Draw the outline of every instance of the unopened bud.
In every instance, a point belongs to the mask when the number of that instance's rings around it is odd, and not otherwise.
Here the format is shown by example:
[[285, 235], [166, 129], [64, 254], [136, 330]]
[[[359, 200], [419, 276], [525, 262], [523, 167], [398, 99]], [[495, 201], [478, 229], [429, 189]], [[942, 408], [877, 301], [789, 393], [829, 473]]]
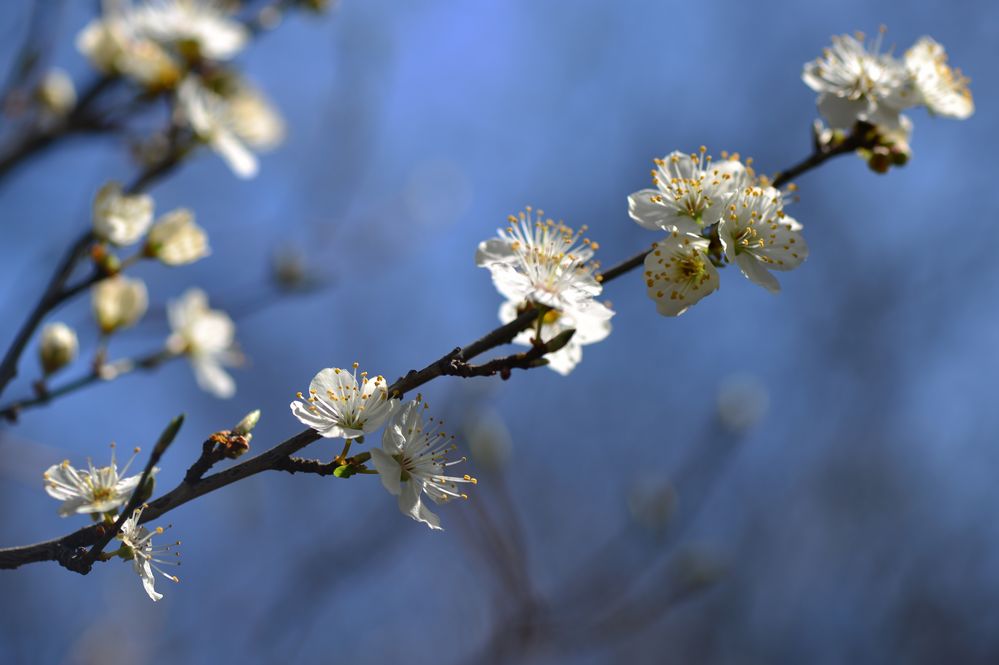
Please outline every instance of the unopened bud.
[[46, 375], [51, 374], [72, 362], [76, 358], [79, 346], [77, 336], [74, 330], [66, 324], [60, 322], [56, 322], [47, 325], [42, 329], [39, 351], [40, 362]]
[[36, 91], [36, 97], [39, 102], [46, 112], [56, 117], [62, 117], [68, 114], [76, 105], [77, 97], [74, 85], [71, 79], [64, 70], [55, 68], [49, 70], [41, 80]]
[[258, 409], [249, 413], [233, 428], [232, 432], [233, 434], [247, 437], [247, 441], [252, 437], [251, 433], [259, 421], [261, 413], [262, 412]]
[[575, 333], [575, 329], [567, 329], [550, 339], [545, 345], [546, 353], [552, 353], [558, 351], [567, 345], [574, 335]]

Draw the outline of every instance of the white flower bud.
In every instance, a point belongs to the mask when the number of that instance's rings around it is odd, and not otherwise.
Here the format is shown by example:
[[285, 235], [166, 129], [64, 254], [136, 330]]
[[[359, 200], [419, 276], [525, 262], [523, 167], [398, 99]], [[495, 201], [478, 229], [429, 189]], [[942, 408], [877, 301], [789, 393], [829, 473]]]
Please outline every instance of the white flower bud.
[[77, 97], [73, 81], [63, 69], [53, 68], [46, 72], [39, 84], [36, 93], [38, 100], [47, 112], [56, 117], [62, 117], [69, 113], [76, 105]]
[[72, 362], [76, 358], [79, 346], [77, 336], [74, 330], [66, 324], [59, 322], [55, 322], [47, 325], [42, 329], [39, 350], [39, 356], [41, 364], [46, 375], [51, 374]]
[[165, 264], [173, 266], [191, 263], [207, 256], [210, 252], [205, 231], [195, 223], [193, 213], [186, 209], [177, 209], [162, 216], [153, 226], [148, 235], [146, 247], [146, 254], [158, 259]]
[[92, 290], [92, 306], [95, 317], [103, 333], [110, 334], [118, 329], [132, 326], [144, 315], [148, 306], [148, 297], [146, 287], [142, 280], [129, 278], [120, 275], [100, 281]]
[[124, 194], [120, 184], [116, 182], [108, 182], [98, 192], [93, 205], [93, 231], [98, 238], [118, 246], [127, 246], [135, 243], [146, 233], [152, 221], [154, 204], [152, 198], [146, 194], [128, 195]]

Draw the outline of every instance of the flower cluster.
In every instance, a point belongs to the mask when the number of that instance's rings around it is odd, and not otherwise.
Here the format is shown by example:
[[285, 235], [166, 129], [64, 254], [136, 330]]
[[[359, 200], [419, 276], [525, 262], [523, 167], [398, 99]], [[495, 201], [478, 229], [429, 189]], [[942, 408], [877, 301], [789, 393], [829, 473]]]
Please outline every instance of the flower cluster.
[[652, 177], [655, 188], [638, 191], [629, 197], [629, 214], [643, 228], [667, 232], [666, 237], [656, 243], [646, 256], [644, 276], [648, 294], [662, 315], [677, 316], [719, 287], [718, 266], [734, 262], [747, 278], [775, 293], [781, 288], [770, 270], [789, 271], [806, 259], [808, 251], [799, 223], [784, 213], [782, 192], [769, 186], [735, 155], [723, 154], [723, 160], [716, 164], [703, 145], [696, 154], [675, 152], [655, 161]]
[[570, 329], [577, 330], [567, 345], [548, 356], [549, 367], [562, 374], [569, 373], [582, 358], [582, 345], [600, 341], [608, 336], [611, 329], [610, 320], [614, 313], [607, 305], [596, 300], [603, 290], [597, 272], [599, 265], [592, 257], [599, 246], [584, 236], [586, 226], [576, 231], [564, 224], [545, 217], [543, 212], [529, 207], [518, 215], [509, 217], [507, 229], [499, 229], [497, 237], [481, 242], [476, 253], [476, 265], [489, 269], [495, 287], [508, 300], [500, 308], [500, 319], [505, 323], [515, 318], [518, 311], [530, 305], [542, 309], [537, 328], [534, 332], [519, 335], [514, 341], [519, 344], [538, 345], [560, 333]]
[[[76, 514], [88, 514], [96, 521], [102, 521], [110, 527], [118, 518], [117, 512], [139, 491], [144, 496], [151, 494], [153, 478], [159, 469], [154, 466], [145, 487], [140, 488], [141, 474], [126, 476], [127, 471], [139, 450], [135, 449], [133, 455], [122, 469], [118, 470], [112, 445], [112, 456], [109, 466], [97, 468], [88, 460], [86, 469], [77, 469], [66, 460], [47, 469], [43, 474], [45, 491], [52, 497], [63, 502], [58, 513], [64, 517]], [[163, 533], [164, 529], [158, 528], [151, 532], [138, 524], [143, 511], [140, 507], [124, 522], [117, 537], [123, 544], [115, 554], [126, 560], [132, 561], [135, 572], [139, 575], [146, 592], [154, 602], [163, 597], [154, 588], [154, 570], [176, 582], [177, 578], [162, 571], [157, 564], [176, 564], [176, 561], [166, 561], [156, 557], [171, 549], [173, 545], [158, 547], [152, 545], [152, 537]]]
[[101, 17], [88, 24], [77, 38], [77, 47], [97, 69], [110, 76], [123, 76], [149, 92], [170, 92], [175, 94], [177, 117], [199, 139], [221, 155], [239, 177], [248, 178], [256, 174], [257, 162], [250, 148], [264, 150], [275, 146], [283, 139], [284, 123], [263, 95], [227, 65], [247, 44], [250, 34], [246, 26], [232, 15], [226, 3], [215, 0], [107, 0]]
[[818, 94], [817, 104], [820, 112], [833, 131], [850, 131], [858, 121], [872, 125], [877, 133], [877, 146], [866, 154], [875, 170], [887, 170], [888, 160], [902, 165], [908, 158], [908, 145], [913, 123], [902, 111], [924, 105], [932, 115], [961, 119], [970, 117], [975, 109], [967, 78], [947, 64], [947, 56], [944, 47], [928, 36], [921, 37], [900, 59], [889, 52], [881, 52], [885, 31], [883, 27], [867, 46], [863, 34], [833, 36], [832, 46], [824, 50], [822, 56], [804, 65], [802, 81]]
[[[108, 275], [92, 288], [92, 308], [101, 333], [105, 336], [136, 324], [148, 310], [148, 294], [144, 281], [120, 274], [124, 268], [143, 258], [155, 259], [168, 266], [189, 264], [208, 255], [210, 251], [206, 232], [196, 223], [192, 212], [183, 208], [174, 210], [153, 221], [154, 201], [148, 194], [126, 194], [118, 183], [110, 182], [100, 189], [93, 204], [93, 235], [97, 242], [93, 254], [99, 271]], [[167, 309], [171, 332], [165, 347], [171, 355], [186, 355], [191, 361], [198, 384], [203, 389], [221, 398], [232, 397], [236, 385], [222, 367], [240, 365], [242, 357], [235, 346], [235, 324], [225, 312], [209, 309], [206, 295], [200, 289], [190, 289], [178, 299], [170, 302]], [[51, 330], [43, 339], [40, 351], [46, 375], [66, 364], [74, 357], [76, 350], [64, 330]], [[110, 250], [136, 244], [144, 237], [142, 250], [122, 261]]]
[[[440, 430], [443, 423], [432, 418], [424, 421], [422, 412], [428, 408], [420, 396], [404, 404], [390, 396], [384, 377], [370, 378], [367, 372], [358, 373], [358, 364], [354, 362], [353, 371], [337, 368], [322, 369], [311, 381], [308, 397], [298, 392], [298, 399], [290, 404], [291, 411], [300, 421], [326, 438], [341, 438], [346, 440], [345, 452], [336, 459], [353, 473], [367, 470], [362, 461], [370, 459], [385, 488], [396, 496], [402, 513], [434, 529], [441, 529], [439, 518], [421, 501], [424, 494], [436, 503], [443, 503], [453, 498], [467, 498], [457, 490], [458, 483], [476, 483], [471, 476], [451, 476], [446, 474], [446, 468], [466, 459], [448, 460], [446, 455], [454, 449], [453, 439]], [[364, 436], [384, 426], [381, 449], [374, 449], [358, 463], [344, 457], [352, 442], [363, 442]]]

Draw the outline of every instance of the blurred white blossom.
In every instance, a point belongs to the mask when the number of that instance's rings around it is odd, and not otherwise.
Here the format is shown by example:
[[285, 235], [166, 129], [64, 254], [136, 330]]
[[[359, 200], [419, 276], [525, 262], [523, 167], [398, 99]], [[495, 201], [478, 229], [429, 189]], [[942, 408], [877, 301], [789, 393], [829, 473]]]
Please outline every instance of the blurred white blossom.
[[178, 209], [164, 215], [157, 220], [150, 230], [146, 243], [146, 254], [160, 260], [165, 264], [173, 266], [191, 263], [209, 255], [210, 251], [206, 233], [203, 228], [196, 224], [193, 213], [186, 209]]
[[167, 308], [168, 319], [172, 333], [167, 341], [167, 348], [173, 353], [186, 355], [189, 359], [199, 387], [219, 398], [228, 398], [235, 394], [236, 388], [234, 379], [225, 371], [224, 366], [238, 366], [243, 358], [235, 346], [235, 324], [225, 311], [210, 309], [207, 296], [201, 289], [193, 288], [182, 294], [180, 298], [169, 302]]
[[154, 90], [174, 88], [182, 76], [180, 63], [157, 43], [140, 32], [134, 20], [134, 10], [130, 4], [114, 0], [105, 0], [103, 16], [88, 23], [77, 37], [76, 47], [88, 59], [95, 68], [107, 75], [122, 75], [149, 89]]
[[152, 197], [145, 194], [124, 194], [120, 183], [112, 181], [107, 183], [98, 191], [93, 204], [93, 230], [97, 238], [117, 246], [126, 246], [134, 244], [146, 233], [152, 223], [154, 204]]
[[228, 60], [240, 52], [249, 40], [249, 33], [245, 26], [233, 18], [223, 2], [216, 0], [148, 0], [130, 8], [130, 19], [138, 33], [162, 45], [171, 47], [188, 59]]
[[808, 247], [801, 233], [802, 226], [783, 211], [780, 192], [773, 188], [748, 187], [729, 199], [726, 212], [719, 226], [719, 237], [729, 261], [736, 263], [745, 276], [755, 283], [775, 293], [780, 290], [780, 285], [769, 270], [788, 271], [800, 265], [808, 257]]
[[289, 404], [293, 414], [303, 423], [315, 430], [323, 437], [353, 439], [378, 429], [391, 414], [398, 404], [398, 400], [390, 399], [384, 377], [369, 378], [367, 372], [360, 372], [360, 383], [357, 374], [358, 364], [354, 363], [352, 372], [339, 368], [326, 368], [317, 373], [310, 384], [308, 398], [298, 392], [299, 400]]
[[45, 374], [49, 375], [69, 364], [77, 357], [79, 347], [77, 335], [73, 328], [62, 322], [54, 322], [46, 325], [41, 331], [39, 347], [39, 359]]
[[944, 47], [928, 36], [923, 36], [905, 53], [905, 64], [913, 80], [918, 98], [932, 114], [959, 119], [966, 119], [974, 113], [974, 105], [972, 95], [968, 86], [969, 79], [962, 75], [960, 70], [952, 69], [947, 63], [947, 55]]
[[179, 582], [179, 578], [164, 571], [160, 566], [167, 565], [180, 565], [175, 559], [158, 558], [171, 551], [175, 546], [180, 545], [179, 541], [163, 546], [153, 546], [152, 541], [153, 536], [163, 535], [164, 531], [163, 527], [157, 527], [151, 531], [138, 523], [146, 506], [136, 509], [133, 513], [122, 525], [121, 530], [116, 537], [122, 541], [121, 556], [132, 561], [133, 569], [139, 577], [146, 593], [155, 602], [164, 596], [155, 590], [155, 572], [174, 582]]
[[[135, 457], [135, 453], [119, 472], [117, 466], [113, 446], [110, 466], [95, 468], [88, 458], [87, 469], [76, 469], [67, 460], [52, 466], [44, 472], [45, 490], [52, 497], [63, 502], [58, 513], [64, 517], [74, 514], [98, 514], [110, 512], [127, 502], [136, 489], [141, 478], [141, 474], [126, 476], [127, 471]], [[159, 469], [153, 468], [152, 475]]]
[[236, 175], [242, 178], [253, 178], [258, 170], [257, 160], [252, 150], [266, 150], [275, 147], [284, 139], [284, 123], [280, 116], [262, 94], [245, 81], [230, 78], [220, 82], [219, 90], [210, 89], [199, 77], [190, 76], [182, 82], [178, 91], [178, 104], [183, 117], [197, 135], [225, 160]]
[[148, 294], [143, 280], [117, 275], [100, 281], [92, 290], [92, 308], [101, 331], [105, 334], [109, 334], [119, 329], [133, 326], [145, 313], [148, 306]]
[[421, 412], [427, 407], [418, 398], [408, 402], [398, 410], [384, 431], [381, 449], [375, 448], [371, 450], [371, 459], [386, 490], [398, 498], [398, 504], [402, 513], [434, 529], [441, 529], [439, 517], [428, 509], [422, 498], [423, 493], [439, 505], [455, 498], [468, 498], [457, 489], [459, 483], [477, 483], [470, 475], [446, 476], [448, 467], [466, 461], [464, 457], [449, 461], [446, 455], [454, 449], [453, 439], [440, 430], [441, 423], [430, 417], [425, 423]]

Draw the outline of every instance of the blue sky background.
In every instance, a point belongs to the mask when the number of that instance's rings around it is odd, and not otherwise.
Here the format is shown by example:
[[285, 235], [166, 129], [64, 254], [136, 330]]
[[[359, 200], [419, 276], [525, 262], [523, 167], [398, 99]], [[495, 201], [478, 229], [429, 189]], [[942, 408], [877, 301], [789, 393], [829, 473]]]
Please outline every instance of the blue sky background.
[[[265, 474], [188, 504], [169, 515], [183, 552], [182, 583], [152, 605], [127, 566], [111, 562], [83, 578], [46, 563], [0, 574], [0, 659], [12, 662], [288, 662], [481, 661], [494, 627], [524, 608], [495, 601], [515, 595], [474, 546], [479, 506], [510, 518], [499, 485], [512, 497], [533, 595], [552, 617], [572, 614], [566, 586], [612, 608], [617, 591], [632, 583], [660, 614], [644, 631], [587, 645], [560, 634], [510, 658], [532, 662], [673, 662], [766, 663], [995, 662], [999, 654], [999, 549], [995, 382], [999, 370], [996, 247], [999, 197], [988, 149], [996, 143], [997, 6], [984, 2], [688, 3], [555, 1], [347, 0], [323, 18], [294, 17], [253, 45], [238, 61], [284, 113], [287, 143], [264, 158], [258, 179], [239, 182], [207, 151], [153, 190], [159, 210], [190, 206], [211, 235], [212, 258], [182, 269], [139, 266], [155, 306], [197, 284], [238, 318], [240, 343], [252, 362], [237, 373], [238, 394], [227, 402], [200, 393], [183, 362], [77, 393], [0, 430], [0, 542], [7, 546], [55, 537], [82, 524], [60, 517], [41, 487], [41, 471], [61, 459], [106, 461], [108, 442], [149, 447], [167, 420], [183, 411], [189, 420], [161, 466], [160, 489], [177, 484], [208, 433], [231, 425], [253, 407], [264, 411], [252, 445], [257, 452], [301, 429], [286, 405], [319, 368], [353, 362], [393, 379], [494, 328], [500, 299], [473, 259], [475, 245], [527, 203], [590, 231], [607, 266], [657, 239], [627, 218], [626, 196], [646, 186], [652, 157], [699, 146], [751, 155], [760, 171], [775, 172], [807, 156], [815, 101], [799, 72], [836, 34], [886, 25], [897, 52], [930, 33], [971, 78], [978, 112], [964, 123], [914, 113], [913, 162], [886, 176], [875, 175], [857, 158], [845, 157], [799, 179], [801, 202], [793, 205], [812, 252], [802, 269], [779, 275], [784, 291], [776, 298], [726, 268], [721, 290], [676, 320], [658, 317], [637, 273], [613, 282], [605, 292], [617, 312], [613, 331], [567, 379], [544, 369], [493, 380], [433, 382], [424, 392], [435, 410], [467, 427], [500, 420], [512, 445], [502, 481], [473, 459], [481, 482], [470, 504], [443, 506], [444, 533], [432, 533], [403, 517], [377, 481]], [[1, 183], [0, 343], [6, 344], [47, 278], [48, 267], [87, 223], [90, 197], [107, 178], [127, 180], [134, 171], [121, 141], [86, 138], [45, 155]], [[769, 408], [757, 426], [736, 441], [715, 423], [718, 388], [733, 376], [750, 376], [769, 396]], [[285, 246], [299, 249], [329, 287], [240, 316], [246, 304], [268, 299], [271, 255]], [[671, 483], [677, 490], [672, 532], [651, 534], [630, 522], [627, 498], [636, 488]], [[664, 570], [680, 555], [715, 572], [712, 585], [681, 603], [668, 604]], [[91, 72], [71, 44], [93, 4], [71, 2], [64, 13], [55, 61], [81, 81]], [[166, 335], [156, 314], [112, 343], [112, 356], [153, 350]], [[82, 300], [54, 315], [77, 326], [85, 349], [96, 339]], [[0, 13], [5, 44], [14, 44], [25, 12], [14, 2]], [[33, 345], [5, 398], [28, 393], [34, 370]], [[588, 575], [571, 572], [607, 543], [607, 553]], [[338, 452], [322, 441], [307, 452], [323, 458]]]

